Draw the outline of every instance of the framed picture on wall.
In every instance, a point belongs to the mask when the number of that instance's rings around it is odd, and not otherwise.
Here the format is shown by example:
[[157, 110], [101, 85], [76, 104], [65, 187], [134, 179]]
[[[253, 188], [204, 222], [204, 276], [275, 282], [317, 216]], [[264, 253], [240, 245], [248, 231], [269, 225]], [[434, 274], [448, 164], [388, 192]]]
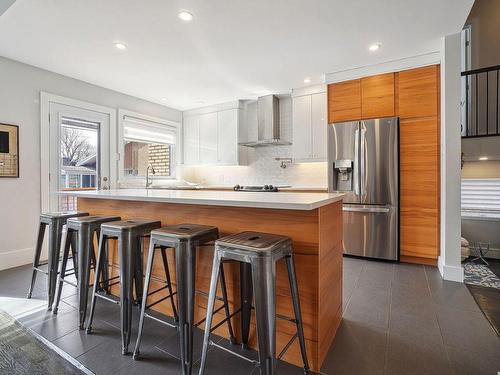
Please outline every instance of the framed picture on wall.
[[19, 127], [15, 125], [4, 124], [0, 123], [0, 177], [10, 177], [15, 178], [19, 177], [19, 141], [18, 137]]

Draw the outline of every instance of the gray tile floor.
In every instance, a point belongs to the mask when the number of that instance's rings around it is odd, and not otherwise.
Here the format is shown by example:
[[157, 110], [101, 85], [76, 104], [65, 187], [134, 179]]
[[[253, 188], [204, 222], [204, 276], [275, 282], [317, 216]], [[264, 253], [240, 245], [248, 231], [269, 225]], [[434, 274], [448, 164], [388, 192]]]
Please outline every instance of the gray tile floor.
[[[344, 257], [344, 318], [322, 369], [323, 374], [475, 374], [496, 374], [500, 369], [500, 340], [480, 311], [464, 284], [443, 281], [436, 268], [412, 265], [384, 263]], [[141, 361], [133, 361], [130, 356], [121, 356], [120, 349], [119, 314], [115, 305], [102, 301], [98, 301], [93, 335], [88, 335], [78, 330], [75, 289], [66, 285], [58, 316], [48, 313], [44, 309], [26, 313], [19, 319], [23, 324], [51, 341], [96, 374], [179, 374], [177, 335], [174, 330], [150, 320], [146, 321]], [[251, 365], [214, 347], [208, 356], [207, 374], [259, 374]], [[30, 267], [20, 267], [0, 272], [0, 301], [5, 298], [22, 300], [25, 296], [30, 275]], [[279, 374], [302, 374], [301, 369], [284, 363], [279, 363]], [[37, 283], [34, 298], [44, 299], [46, 291], [44, 280]], [[195, 339], [196, 363], [200, 354], [201, 332], [197, 332]], [[220, 344], [229, 345], [226, 340], [218, 338]]]

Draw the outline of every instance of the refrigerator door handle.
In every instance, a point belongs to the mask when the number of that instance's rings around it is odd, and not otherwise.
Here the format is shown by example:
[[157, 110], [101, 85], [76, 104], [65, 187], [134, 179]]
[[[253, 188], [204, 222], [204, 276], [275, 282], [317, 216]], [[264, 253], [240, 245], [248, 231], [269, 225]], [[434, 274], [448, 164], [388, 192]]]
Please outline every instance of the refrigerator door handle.
[[366, 131], [364, 123], [362, 123], [362, 127], [360, 131], [360, 185], [360, 195], [364, 196], [365, 195], [366, 195], [366, 164]]
[[359, 128], [355, 129], [354, 153], [353, 172], [353, 176], [354, 194], [359, 196], [360, 194], [359, 173]]
[[343, 206], [342, 210], [346, 212], [356, 212], [377, 213], [388, 213], [391, 209], [387, 207], [365, 207], [361, 206], [359, 207], [347, 206]]

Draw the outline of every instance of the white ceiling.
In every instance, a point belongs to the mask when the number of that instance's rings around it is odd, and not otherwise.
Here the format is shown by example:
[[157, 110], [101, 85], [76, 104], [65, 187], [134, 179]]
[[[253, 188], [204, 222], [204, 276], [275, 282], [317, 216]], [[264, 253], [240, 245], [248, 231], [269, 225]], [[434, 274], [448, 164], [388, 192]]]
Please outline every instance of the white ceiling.
[[[325, 73], [337, 71], [439, 50], [441, 36], [460, 31], [475, 0], [162, 0], [17, 0], [0, 18], [0, 55], [181, 110], [238, 99], [253, 98], [261, 94], [289, 92], [291, 88], [304, 86], [304, 77], [311, 77], [313, 83], [322, 82]], [[189, 24], [177, 19], [179, 9], [187, 9], [195, 15]], [[382, 42], [382, 48], [375, 53], [368, 52], [368, 46], [375, 42]], [[129, 48], [120, 52], [112, 44], [116, 41], [125, 42]]]

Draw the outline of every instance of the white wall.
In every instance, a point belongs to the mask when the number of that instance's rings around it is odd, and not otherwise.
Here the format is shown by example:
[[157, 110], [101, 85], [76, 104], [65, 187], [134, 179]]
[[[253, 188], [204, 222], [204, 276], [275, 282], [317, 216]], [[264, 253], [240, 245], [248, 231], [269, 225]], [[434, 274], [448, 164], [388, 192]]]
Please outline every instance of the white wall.
[[[322, 188], [327, 188], [327, 163], [306, 163], [287, 165], [286, 169], [280, 168], [280, 162], [275, 160], [276, 157], [292, 157], [292, 146], [270, 146], [272, 147], [247, 148], [247, 166], [222, 166], [218, 167], [200, 166], [182, 167], [182, 177], [190, 181], [200, 183], [204, 185], [217, 185], [232, 186], [236, 184], [245, 185], [262, 185], [266, 184], [281, 185], [291, 185], [295, 187]], [[280, 99], [280, 129], [281, 139], [292, 142], [292, 101], [290, 97]], [[249, 106], [248, 111], [256, 110], [257, 102], [252, 102]], [[257, 124], [249, 125], [257, 128]]]
[[0, 178], [0, 269], [3, 269], [31, 262], [36, 234], [40, 204], [40, 91], [56, 94], [114, 108], [122, 108], [174, 121], [180, 122], [183, 115], [179, 111], [83, 82], [0, 57], [0, 123], [19, 124], [20, 162], [20, 179]]
[[461, 221], [460, 159], [461, 151], [460, 112], [461, 79], [460, 74], [461, 38], [459, 33], [443, 37], [441, 71], [441, 253], [438, 260], [438, 267], [444, 279], [463, 282], [463, 269], [461, 265], [460, 249]]

